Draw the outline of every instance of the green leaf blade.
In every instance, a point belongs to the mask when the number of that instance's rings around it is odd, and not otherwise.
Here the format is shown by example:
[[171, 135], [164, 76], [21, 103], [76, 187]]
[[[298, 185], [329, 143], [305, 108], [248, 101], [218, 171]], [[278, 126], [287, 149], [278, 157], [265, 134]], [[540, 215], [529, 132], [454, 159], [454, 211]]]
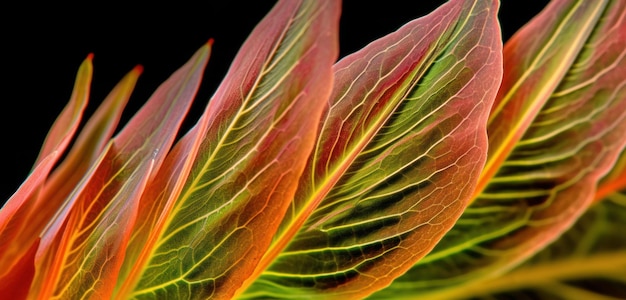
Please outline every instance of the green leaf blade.
[[620, 299], [626, 297], [626, 275], [623, 271], [626, 267], [626, 241], [623, 237], [623, 228], [626, 228], [626, 195], [617, 192], [588, 210], [576, 223], [555, 242], [535, 255], [523, 264], [508, 272], [499, 276], [477, 281], [461, 289], [455, 289], [437, 294], [436, 297], [441, 299], [482, 297], [494, 299], [515, 299], [525, 297], [544, 299], [554, 298], [561, 299], [583, 298], [588, 299]]
[[[436, 242], [452, 225], [468, 201], [486, 156], [486, 125], [487, 114], [497, 91], [493, 86], [499, 84], [501, 72], [500, 35], [496, 20], [497, 3], [490, 1], [452, 1], [428, 16], [417, 20], [335, 64], [336, 79], [333, 94], [322, 123], [317, 144], [304, 175], [287, 219], [274, 247], [281, 249], [280, 241], [285, 240], [289, 244], [244, 296], [252, 298], [277, 297], [363, 297], [388, 284], [432, 248]], [[292, 230], [300, 230], [291, 241]]]
[[312, 147], [319, 118], [332, 86], [332, 65], [337, 55], [337, 31], [339, 12], [339, 1], [279, 1], [269, 15], [260, 23], [247, 40], [205, 112], [208, 126], [187, 182], [161, 233], [150, 261], [132, 296], [140, 298], [176, 296], [182, 293], [199, 297], [232, 297], [246, 279], [252, 276], [260, 258], [267, 248], [282, 216], [294, 194], [296, 185]]
[[121, 268], [115, 295], [128, 295], [137, 283], [138, 277], [142, 275], [144, 267], [151, 255], [166, 222], [169, 217], [187, 179], [193, 162], [205, 132], [198, 129], [206, 128], [206, 117], [203, 117], [199, 123], [186, 135], [180, 140], [168, 155], [162, 167], [158, 172], [153, 181], [149, 182], [140, 202], [140, 208], [126, 251], [124, 263]]
[[68, 146], [79, 126], [83, 113], [88, 101], [91, 82], [93, 75], [92, 55], [89, 55], [81, 64], [78, 70], [70, 99], [53, 124], [47, 135], [31, 173], [25, 182], [6, 203], [0, 212], [0, 255], [1, 275], [10, 272], [12, 265], [20, 259], [32, 246], [38, 236], [33, 234], [32, 231], [39, 234], [43, 226], [32, 226], [39, 230], [33, 230], [29, 223], [32, 218], [37, 218], [42, 209], [49, 209], [43, 213], [54, 214], [57, 207], [50, 209], [41, 203], [38, 199], [54, 166]]
[[[562, 15], [555, 17], [555, 11], [570, 15], [572, 11], [562, 8], [575, 7], [586, 12], [594, 22], [582, 22], [587, 28], [579, 30], [589, 32], [582, 45], [578, 45], [579, 32], [569, 36], [573, 47], [579, 49], [564, 73], [555, 75], [557, 83], [544, 101], [544, 93], [533, 94], [536, 99], [518, 90], [500, 113], [519, 112], [519, 108], [535, 101], [543, 101], [530, 123], [505, 160], [500, 162], [497, 172], [452, 229], [432, 252], [389, 288], [386, 295], [397, 293], [432, 296], [452, 290], [460, 291], [473, 281], [502, 274], [523, 261], [555, 240], [585, 212], [594, 199], [597, 184], [615, 163], [626, 142], [626, 85], [623, 75], [626, 71], [626, 34], [622, 29], [626, 24], [624, 1], [602, 3], [598, 12], [596, 5], [600, 2], [572, 1], [555, 1], [531, 24], [518, 33], [512, 44], [507, 43], [504, 53], [509, 56], [509, 62], [520, 61], [537, 53], [522, 53], [516, 49], [519, 42], [540, 43], [531, 38], [539, 29], [544, 38], [549, 40], [562, 38], [543, 34], [546, 29], [542, 22], [560, 20]], [[522, 80], [520, 85], [545, 84], [541, 80], [543, 74], [521, 80], [515, 64], [506, 66], [503, 87], [509, 86], [504, 82]], [[507, 120], [494, 118], [505, 127]], [[500, 143], [496, 132], [494, 143]], [[507, 95], [507, 91], [501, 91], [499, 96]]]

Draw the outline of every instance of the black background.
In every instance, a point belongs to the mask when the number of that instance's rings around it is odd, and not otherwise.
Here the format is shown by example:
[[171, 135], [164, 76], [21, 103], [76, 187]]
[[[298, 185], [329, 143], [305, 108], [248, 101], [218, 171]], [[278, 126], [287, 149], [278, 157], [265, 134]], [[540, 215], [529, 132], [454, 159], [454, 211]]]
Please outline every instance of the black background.
[[[123, 117], [123, 123], [144, 103], [161, 82], [186, 62], [195, 51], [210, 38], [214, 39], [213, 49], [201, 89], [183, 130], [195, 123], [211, 95], [225, 74], [238, 49], [252, 29], [273, 6], [275, 0], [250, 0], [246, 1], [210, 1], [202, 5], [170, 1], [166, 4], [154, 4], [150, 7], [133, 7], [108, 5], [104, 6], [82, 4], [74, 7], [60, 7], [56, 4], [38, 5], [26, 3], [18, 7], [0, 8], [1, 68], [3, 75], [0, 79], [0, 143], [2, 150], [0, 157], [0, 203], [9, 198], [27, 176], [48, 130], [69, 99], [78, 66], [89, 53], [94, 53], [94, 75], [90, 100], [85, 119], [89, 116], [114, 85], [138, 63], [145, 68]], [[340, 57], [360, 49], [371, 41], [395, 30], [407, 22], [428, 13], [446, 1], [400, 1], [394, 0], [374, 1], [344, 0], [340, 28]], [[504, 41], [543, 8], [548, 0], [517, 1], [504, 0], [499, 13]]]

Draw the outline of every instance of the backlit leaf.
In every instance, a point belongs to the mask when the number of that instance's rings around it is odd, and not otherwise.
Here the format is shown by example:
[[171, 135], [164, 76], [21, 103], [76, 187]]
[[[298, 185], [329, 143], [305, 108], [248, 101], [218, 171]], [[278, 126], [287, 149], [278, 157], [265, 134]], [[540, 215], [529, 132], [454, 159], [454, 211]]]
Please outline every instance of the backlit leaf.
[[451, 1], [428, 16], [409, 23], [395, 32], [372, 43], [362, 50], [345, 58], [335, 65], [335, 81], [334, 90], [323, 117], [318, 140], [281, 232], [264, 258], [267, 262], [277, 258], [253, 285], [245, 296], [250, 298], [319, 297], [324, 299], [345, 297], [361, 298], [387, 285], [428, 252], [455, 222], [471, 196], [486, 155], [486, 119], [501, 78], [501, 41], [496, 16], [498, 6], [496, 1]]
[[486, 169], [481, 176], [481, 182], [489, 182], [452, 229], [432, 252], [382, 294], [376, 296], [418, 293], [430, 297], [450, 289], [462, 289], [473, 281], [496, 276], [515, 266], [558, 238], [592, 204], [597, 183], [614, 164], [626, 141], [626, 30], [626, 1], [582, 1], [564, 0], [551, 2], [542, 13], [513, 37], [504, 47], [505, 62], [503, 83], [489, 122], [490, 150]]
[[145, 105], [115, 137], [116, 128], [142, 67], [135, 68], [111, 92], [67, 152], [81, 119], [90, 90], [92, 54], [80, 66], [71, 100], [51, 128], [29, 177], [0, 212], [0, 298], [25, 299], [479, 299], [545, 298], [550, 299], [606, 299], [626, 297], [626, 241], [622, 236], [626, 217], [626, 173], [626, 2], [618, 0], [555, 0], [502, 47], [497, 0], [450, 0], [428, 16], [415, 20], [337, 62], [340, 0], [279, 0], [245, 42], [196, 125], [177, 142], [178, 131], [197, 93], [212, 46], [212, 39], [156, 90]]
[[134, 287], [151, 255], [161, 233], [181, 192], [183, 185], [186, 181], [201, 142], [206, 132], [208, 119], [205, 114], [196, 126], [178, 142], [167, 158], [154, 180], [150, 182], [140, 201], [137, 220], [127, 247], [124, 263], [117, 278], [118, 286], [115, 294], [119, 298], [130, 293]]
[[84, 175], [101, 154], [104, 147], [110, 139], [119, 121], [123, 109], [128, 100], [141, 71], [140, 67], [130, 72], [111, 92], [89, 120], [81, 131], [69, 152], [61, 163], [47, 179], [40, 194], [38, 195], [36, 203], [27, 216], [28, 226], [24, 227], [20, 235], [21, 243], [29, 246], [35, 238], [39, 237], [48, 223], [59, 209], [63, 208], [65, 201], [74, 188], [78, 185]]
[[47, 135], [41, 150], [37, 159], [36, 164], [53, 152], [64, 152], [70, 141], [78, 128], [83, 112], [86, 107], [89, 98], [91, 82], [93, 74], [92, 54], [90, 54], [80, 66], [69, 102], [57, 118], [51, 128]]
[[52, 168], [56, 159], [59, 154], [53, 151], [48, 157], [41, 160], [25, 181], [11, 198], [7, 202], [0, 211], [0, 248], [1, 252], [0, 260], [2, 268], [0, 271], [0, 278], [13, 276], [17, 275], [10, 275], [15, 272], [21, 272], [13, 268], [20, 268], [18, 262], [22, 261], [28, 249], [32, 248], [32, 244], [36, 237], [20, 235], [20, 231], [25, 228], [28, 220], [28, 210], [32, 205], [46, 177]]
[[[55, 170], [47, 181], [43, 194], [39, 198], [38, 214], [35, 218], [47, 220], [53, 217], [45, 212], [58, 210], [61, 199], [65, 199], [94, 162], [98, 159], [103, 149], [112, 136], [120, 120], [123, 110], [127, 103], [134, 88], [138, 78], [142, 71], [142, 67], [138, 66], [125, 76], [112, 90], [82, 129], [64, 160]], [[30, 219], [30, 228], [38, 228], [37, 233], [43, 228], [34, 224], [36, 220]]]
[[37, 255], [36, 264], [37, 271], [30, 292], [40, 299], [90, 297], [105, 299], [111, 297], [124, 256], [124, 251], [134, 224], [140, 198], [146, 184], [160, 166], [175, 137], [196, 93], [209, 56], [210, 46], [206, 45], [197, 52], [191, 60], [157, 89], [151, 98], [126, 126], [105, 148], [102, 155], [71, 196], [70, 200], [44, 235]]
[[38, 239], [25, 251], [21, 257], [17, 259], [11, 268], [6, 270], [3, 274], [0, 274], [0, 295], [9, 295], [14, 299], [26, 299], [28, 295], [32, 281], [34, 277], [35, 269], [34, 263], [35, 257], [39, 244], [39, 240]]
[[49, 132], [31, 173], [26, 181], [6, 203], [0, 213], [0, 275], [10, 271], [13, 264], [18, 261], [31, 247], [33, 243], [38, 236], [24, 233], [30, 229], [30, 222], [33, 214], [37, 213], [42, 209], [41, 204], [37, 200], [51, 170], [70, 142], [79, 125], [83, 111], [87, 103], [93, 72], [92, 60], [93, 56], [89, 55], [83, 62], [79, 68], [70, 100], [58, 117]]
[[478, 298], [492, 299], [626, 299], [626, 239], [624, 239], [624, 228], [626, 228], [626, 194], [615, 193], [594, 206], [579, 219], [576, 224], [554, 243], [534, 256], [527, 262], [505, 274], [489, 279], [475, 282], [461, 289], [455, 289], [436, 295], [442, 299]]
[[[251, 273], [268, 246], [295, 192], [297, 183], [313, 145], [319, 119], [332, 87], [332, 65], [337, 56], [337, 39], [339, 8], [339, 1], [285, 1], [279, 2], [255, 29], [243, 46], [224, 80], [212, 98], [205, 113], [207, 128], [195, 128], [201, 132], [206, 130], [191, 169], [191, 173], [175, 204], [167, 207], [166, 220], [152, 219], [165, 224], [145, 225], [161, 230], [152, 249], [147, 250], [149, 259], [131, 295], [137, 298], [230, 298]], [[166, 187], [162, 192], [173, 192], [177, 189]]]

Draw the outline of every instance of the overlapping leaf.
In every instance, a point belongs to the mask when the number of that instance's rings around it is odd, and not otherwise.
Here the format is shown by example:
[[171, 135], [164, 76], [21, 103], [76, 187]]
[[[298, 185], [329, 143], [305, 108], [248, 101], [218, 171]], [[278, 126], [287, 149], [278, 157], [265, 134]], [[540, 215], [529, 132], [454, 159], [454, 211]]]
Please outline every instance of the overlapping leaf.
[[427, 253], [454, 223], [469, 200], [486, 155], [486, 119], [501, 78], [500, 34], [496, 19], [497, 5], [496, 1], [451, 1], [428, 16], [409, 23], [397, 31], [369, 45], [364, 49], [347, 57], [335, 65], [335, 85], [322, 122], [316, 145], [300, 183], [298, 191], [278, 236], [264, 259], [269, 262], [277, 258], [253, 285], [245, 296], [250, 298], [317, 297], [332, 298], [341, 297], [360, 298], [382, 288]]
[[117, 279], [117, 273], [124, 258], [124, 250], [137, 214], [139, 200], [146, 184], [153, 175], [152, 170], [159, 168], [196, 93], [209, 53], [208, 45], [199, 50], [193, 58], [158, 89], [147, 103], [120, 133], [104, 148], [101, 156], [72, 193], [69, 199], [44, 234], [35, 260], [36, 274], [29, 294], [39, 299], [91, 297], [98, 299], [110, 298]]
[[[0, 212], [0, 278], [11, 272], [13, 264], [19, 261], [22, 256], [26, 253], [38, 236], [32, 234], [33, 228], [30, 223], [36, 219], [47, 221], [43, 216], [39, 219], [38, 214], [44, 207], [45, 203], [41, 203], [38, 199], [48, 176], [53, 167], [70, 142], [80, 123], [83, 111], [87, 104], [93, 71], [92, 60], [93, 56], [89, 55], [87, 59], [80, 66], [70, 100], [51, 128], [42, 147], [32, 172], [25, 182], [7, 202]], [[56, 207], [50, 212], [54, 214]], [[35, 231], [38, 235], [41, 231]], [[39, 226], [39, 230], [44, 229]]]
[[38, 205], [37, 214], [29, 218], [29, 231], [25, 232], [26, 235], [37, 235], [43, 230], [44, 226], [53, 216], [53, 212], [59, 209], [63, 202], [76, 186], [94, 162], [98, 160], [104, 148], [111, 138], [119, 123], [123, 110], [128, 102], [139, 76], [143, 70], [142, 66], [137, 66], [120, 81], [107, 96], [82, 129], [72, 147], [64, 159], [47, 180], [45, 187], [38, 199]]
[[[26, 297], [35, 273], [34, 258], [39, 245], [39, 238], [44, 228], [59, 209], [63, 206], [65, 199], [100, 153], [104, 144], [111, 136], [141, 70], [140, 67], [132, 71], [111, 93], [97, 111], [96, 115], [89, 120], [71, 150], [60, 165], [49, 175], [53, 165], [68, 144], [78, 126], [88, 97], [92, 73], [91, 54], [80, 68], [71, 100], [59, 117], [47, 138], [40, 155], [48, 155], [45, 159], [41, 160], [27, 180], [9, 202], [9, 206], [14, 206], [13, 199], [21, 199], [22, 203], [15, 206], [21, 210], [13, 219], [9, 232], [15, 236], [11, 241], [4, 235], [2, 244], [20, 252], [3, 251], [3, 258], [16, 263], [13, 267], [3, 267], [5, 274], [1, 277], [3, 284], [0, 288], [1, 293], [18, 299]], [[4, 208], [1, 213], [5, 214], [13, 210]], [[18, 259], [9, 257], [13, 253], [17, 253]], [[30, 190], [31, 196], [26, 196], [26, 189]], [[5, 221], [10, 220], [4, 216], [0, 218]], [[23, 226], [15, 226], [20, 222]]]
[[[167, 212], [150, 214], [151, 221], [141, 226], [161, 230], [157, 236], [135, 238], [150, 240], [152, 248], [146, 253], [132, 254], [149, 258], [135, 287], [129, 288], [132, 297], [147, 298], [189, 297], [194, 298], [229, 298], [251, 273], [268, 246], [277, 227], [295, 193], [297, 183], [313, 145], [319, 119], [332, 87], [332, 65], [337, 55], [337, 30], [339, 14], [339, 1], [280, 1], [256, 28], [241, 49], [224, 81], [210, 102], [203, 119], [208, 126], [192, 166], [190, 175], [174, 205], [169, 203], [169, 195], [157, 201], [165, 201], [148, 207], [165, 207]], [[184, 139], [181, 148], [193, 147], [193, 135], [203, 132], [204, 128], [196, 127], [197, 131]], [[171, 172], [179, 172], [187, 163], [171, 160]], [[163, 192], [176, 192], [177, 188], [164, 187]], [[176, 154], [174, 160], [185, 160], [184, 155]], [[128, 288], [122, 287], [122, 293]]]
[[[48, 158], [40, 162], [22, 188], [16, 194], [12, 199], [16, 197], [21, 199], [25, 202], [18, 206], [22, 211], [16, 220], [28, 225], [20, 228], [13, 225], [10, 232], [14, 234], [16, 238], [11, 241], [5, 237], [2, 244], [24, 252], [29, 249], [37, 249], [33, 244], [39, 237], [50, 220], [63, 205], [66, 198], [72, 190], [79, 182], [89, 167], [99, 156], [104, 145], [110, 138], [119, 120], [120, 116], [141, 71], [141, 67], [137, 67], [120, 82], [106, 98], [94, 116], [87, 122], [70, 151], [62, 162], [50, 176], [49, 173], [59, 154], [65, 147], [76, 130], [81, 115], [88, 96], [92, 71], [91, 54], [81, 68], [78, 75], [75, 89], [71, 100], [55, 124], [57, 135], [52, 130], [45, 144], [59, 144], [57, 140], [61, 139], [61, 147], [43, 147], [42, 154], [51, 151], [47, 148], [57, 149]], [[29, 198], [19, 195], [26, 193], [25, 188], [32, 181], [37, 180], [41, 183], [33, 185], [33, 196]], [[17, 277], [9, 267], [2, 269], [7, 273], [7, 277]], [[3, 257], [7, 258], [12, 251], [5, 251]], [[1, 213], [8, 213], [11, 209], [3, 209]], [[32, 278], [32, 274], [20, 278]], [[9, 219], [1, 216], [2, 221]], [[66, 132], [63, 135], [57, 132]]]
[[151, 251], [158, 241], [159, 234], [163, 229], [173, 207], [180, 194], [183, 185], [187, 180], [193, 160], [196, 156], [202, 138], [207, 131], [201, 129], [206, 127], [206, 115], [201, 120], [176, 146], [168, 156], [163, 166], [158, 172], [154, 180], [150, 182], [140, 201], [140, 208], [138, 212], [137, 220], [125, 252], [125, 259], [117, 278], [117, 286], [114, 294], [117, 299], [130, 293], [136, 284], [138, 277], [142, 275], [144, 266], [152, 253]]
[[626, 241], [623, 230], [626, 226], [626, 195], [617, 193], [596, 204], [578, 220], [576, 224], [554, 243], [537, 254], [527, 262], [505, 274], [491, 279], [475, 282], [461, 289], [454, 289], [447, 293], [437, 295], [445, 299], [475, 298], [497, 299], [626, 299]]
[[453, 228], [430, 254], [378, 297], [400, 294], [421, 293], [430, 298], [451, 288], [461, 289], [472, 281], [502, 273], [538, 251], [559, 236], [584, 212], [593, 200], [597, 183], [615, 162], [626, 141], [626, 31], [626, 3], [622, 1], [573, 1], [565, 0], [553, 2], [535, 19], [505, 44], [505, 73], [501, 89], [489, 121], [490, 155], [480, 182], [489, 182]]
[[626, 151], [623, 151], [618, 160], [611, 170], [601, 181], [596, 192], [594, 201], [601, 201], [608, 196], [621, 190], [626, 189]]
[[[502, 75], [500, 34], [496, 18], [497, 0], [452, 0], [427, 17], [416, 20], [336, 64], [339, 0], [281, 0], [249, 37], [198, 124], [169, 151], [199, 84], [211, 45], [205, 46], [162, 86], [122, 132], [107, 144], [141, 69], [135, 69], [118, 86], [88, 124], [64, 162], [48, 176], [78, 126], [89, 90], [91, 57], [81, 66], [72, 100], [52, 129], [30, 177], [0, 212], [0, 293], [19, 298], [232, 298], [363, 298], [389, 285], [399, 275], [411, 270], [374, 298], [426, 297], [431, 298], [546, 296], [566, 298], [575, 295], [622, 297], [626, 286], [624, 244], [618, 229], [625, 226], [624, 196], [618, 193], [599, 203], [556, 243], [504, 277], [493, 277], [512, 268], [561, 235], [593, 202], [624, 187], [626, 159], [617, 159], [626, 142], [626, 21], [626, 4], [622, 1], [555, 0], [542, 14], [509, 41], [504, 52], [505, 76], [496, 98], [496, 90]], [[615, 288], [600, 295], [588, 281]]]

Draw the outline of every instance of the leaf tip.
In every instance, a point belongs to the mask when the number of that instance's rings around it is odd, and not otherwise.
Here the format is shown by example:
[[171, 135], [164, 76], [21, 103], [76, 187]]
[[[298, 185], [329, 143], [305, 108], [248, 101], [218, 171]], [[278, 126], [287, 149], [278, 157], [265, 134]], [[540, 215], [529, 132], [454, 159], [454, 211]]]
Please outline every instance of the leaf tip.
[[143, 65], [137, 65], [133, 68], [132, 72], [134, 72], [138, 75], [142, 74], [144, 70], [144, 69]]

